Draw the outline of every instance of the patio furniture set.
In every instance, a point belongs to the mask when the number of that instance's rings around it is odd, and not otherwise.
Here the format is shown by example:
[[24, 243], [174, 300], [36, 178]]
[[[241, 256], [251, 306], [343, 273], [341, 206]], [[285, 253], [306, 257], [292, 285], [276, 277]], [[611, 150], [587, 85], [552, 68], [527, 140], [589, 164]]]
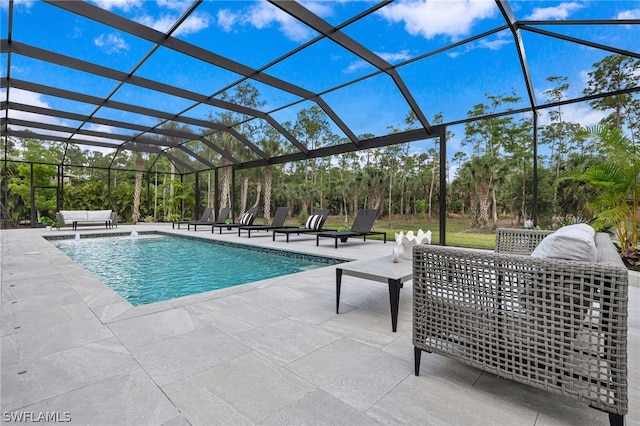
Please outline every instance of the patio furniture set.
[[[419, 376], [422, 351], [442, 355], [498, 376], [575, 399], [608, 413], [611, 425], [623, 425], [628, 408], [627, 337], [628, 273], [608, 234], [596, 233], [587, 225], [573, 225], [553, 232], [536, 230], [497, 229], [495, 251], [433, 245], [416, 245], [413, 250], [413, 259], [393, 262], [391, 257], [345, 263], [336, 267], [336, 314], [339, 310], [342, 278], [346, 275], [388, 284], [392, 329], [396, 332], [400, 291], [405, 281], [413, 280], [413, 338], [415, 375]], [[284, 227], [288, 207], [278, 208], [271, 225], [252, 225], [258, 209], [251, 209], [241, 217], [238, 223], [226, 223], [230, 210], [224, 208], [216, 221], [209, 221], [210, 209], [198, 221], [177, 222], [173, 225], [211, 226], [212, 230], [237, 229], [239, 237], [244, 230], [250, 239], [251, 231], [271, 231], [273, 241], [277, 233], [285, 235], [288, 243], [291, 234], [315, 233], [317, 246], [321, 238], [334, 238], [336, 249], [339, 240], [346, 242], [349, 238], [380, 234], [371, 230], [378, 210], [360, 209], [349, 232], [323, 229], [329, 210], [319, 210], [312, 214], [304, 227]], [[60, 223], [77, 225], [95, 222], [110, 224], [111, 210], [98, 216], [95, 212], [60, 212]]]
[[592, 407], [608, 413], [610, 425], [622, 426], [628, 409], [627, 337], [628, 273], [608, 234], [593, 232], [590, 237], [574, 239], [572, 226], [554, 232], [537, 230], [497, 229], [495, 251], [421, 244], [414, 248], [412, 261], [402, 260], [394, 264], [390, 257], [346, 263], [336, 267], [336, 314], [339, 310], [342, 276], [348, 275], [389, 284], [392, 331], [396, 331], [400, 290], [404, 282], [413, 279], [413, 320], [414, 374], [419, 377], [422, 352], [442, 355], [498, 376], [581, 401]]
[[320, 238], [334, 238], [334, 248], [338, 248], [338, 240], [344, 243], [350, 238], [361, 237], [366, 241], [367, 236], [381, 235], [386, 244], [386, 233], [372, 230], [378, 211], [377, 209], [359, 209], [355, 217], [353, 224], [349, 230], [341, 231], [330, 229], [325, 229], [324, 225], [330, 211], [326, 209], [315, 210], [307, 221], [304, 227], [284, 225], [289, 212], [289, 207], [277, 207], [272, 224], [257, 225], [253, 224], [259, 208], [255, 207], [242, 214], [238, 223], [226, 223], [230, 213], [230, 208], [224, 208], [215, 220], [209, 220], [213, 212], [211, 208], [206, 208], [200, 219], [193, 221], [177, 221], [172, 224], [173, 228], [178, 227], [182, 224], [187, 224], [189, 231], [193, 225], [193, 230], [197, 232], [197, 226], [205, 227], [210, 226], [213, 232], [218, 228], [220, 235], [224, 229], [228, 230], [237, 229], [238, 236], [242, 236], [242, 231], [246, 231], [247, 237], [251, 238], [251, 231], [272, 231], [272, 240], [275, 241], [276, 234], [282, 234], [286, 236], [286, 242], [290, 242], [290, 236], [294, 234], [298, 235], [312, 233], [316, 235], [316, 245], [319, 245]]

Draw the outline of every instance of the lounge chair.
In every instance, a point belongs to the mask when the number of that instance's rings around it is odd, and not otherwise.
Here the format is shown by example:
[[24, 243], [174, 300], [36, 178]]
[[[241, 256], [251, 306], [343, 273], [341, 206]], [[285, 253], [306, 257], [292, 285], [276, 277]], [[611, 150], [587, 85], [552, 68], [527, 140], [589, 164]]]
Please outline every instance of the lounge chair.
[[272, 239], [274, 242], [275, 240], [276, 233], [286, 235], [286, 242], [289, 243], [289, 236], [292, 234], [300, 235], [302, 233], [317, 233], [321, 232], [332, 231], [331, 229], [323, 229], [324, 224], [330, 212], [329, 208], [321, 210], [316, 210], [308, 219], [304, 228], [300, 227], [296, 228], [286, 228], [274, 229]]
[[190, 230], [190, 226], [194, 225], [194, 231], [197, 231], [197, 225], [204, 226], [212, 226], [216, 224], [224, 224], [230, 214], [230, 208], [228, 207], [223, 208], [215, 221], [211, 221], [207, 220], [203, 221], [196, 221], [188, 222], [188, 230]]
[[240, 236], [242, 231], [245, 230], [248, 232], [248, 238], [250, 238], [252, 229], [256, 231], [263, 230], [268, 231], [273, 229], [288, 228], [284, 225], [289, 211], [289, 207], [278, 207], [276, 211], [273, 219], [271, 225], [245, 225], [238, 227], [238, 236]]
[[231, 230], [233, 228], [237, 228], [241, 226], [245, 226], [252, 225], [255, 219], [258, 212], [258, 207], [253, 207], [243, 214], [240, 218], [239, 222], [235, 223], [217, 223], [212, 225], [212, 234], [217, 227], [219, 230], [220, 235], [223, 229]]
[[201, 222], [208, 221], [209, 218], [212, 212], [212, 208], [210, 207], [206, 207], [202, 215], [199, 220], [174, 221], [172, 224], [172, 228], [175, 228], [175, 225], [178, 225], [178, 229], [180, 229], [180, 225], [183, 224], [189, 224], [195, 222]]
[[384, 235], [384, 243], [386, 243], [386, 232], [381, 232], [371, 231], [374, 222], [378, 212], [378, 209], [360, 209], [357, 213], [350, 231], [339, 231], [321, 232], [316, 235], [316, 245], [319, 246], [319, 239], [322, 237], [330, 237], [335, 239], [335, 248], [338, 248], [338, 238], [343, 242], [347, 242], [348, 238], [353, 237], [363, 237], [365, 242], [368, 235]]

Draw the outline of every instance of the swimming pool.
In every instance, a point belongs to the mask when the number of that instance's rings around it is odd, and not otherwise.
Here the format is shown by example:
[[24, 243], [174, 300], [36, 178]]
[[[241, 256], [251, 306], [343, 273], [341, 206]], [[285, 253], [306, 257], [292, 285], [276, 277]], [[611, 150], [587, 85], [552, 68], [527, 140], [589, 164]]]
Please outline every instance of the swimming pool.
[[127, 235], [93, 238], [52, 240], [55, 246], [134, 305], [146, 304], [233, 286], [322, 267], [343, 262], [344, 260], [241, 245], [232, 243], [169, 235], [160, 233], [140, 234], [137, 239]]

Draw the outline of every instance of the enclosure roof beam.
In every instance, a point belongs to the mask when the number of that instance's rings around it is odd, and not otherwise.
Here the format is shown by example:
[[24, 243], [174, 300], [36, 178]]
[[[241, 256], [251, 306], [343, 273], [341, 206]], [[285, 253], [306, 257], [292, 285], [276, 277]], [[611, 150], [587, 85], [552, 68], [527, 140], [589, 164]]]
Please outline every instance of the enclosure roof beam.
[[[214, 144], [205, 137], [200, 137], [199, 140], [204, 144], [210, 148], [217, 152], [223, 157], [225, 158], [233, 164], [240, 164], [240, 162], [230, 153], [217, 145]], [[221, 165], [220, 165], [219, 167], [225, 167]]]
[[526, 53], [520, 30], [510, 5], [507, 0], [495, 0], [497, 5], [505, 20], [513, 36], [522, 72], [527, 93], [531, 107], [535, 109], [537, 106], [533, 83], [531, 79], [531, 75], [526, 57]]
[[[88, 136], [108, 139], [123, 140], [123, 135], [114, 134], [83, 129], [78, 130], [63, 126], [9, 118], [7, 119], [1, 118], [0, 122], [7, 125], [13, 125], [31, 128], [37, 128], [64, 133], [74, 133]], [[179, 148], [191, 156], [200, 160], [199, 155], [178, 143], [154, 140], [150, 138], [139, 137], [134, 140], [131, 140], [116, 146], [105, 143], [104, 146], [116, 149], [119, 145], [129, 150], [131, 146], [148, 146], [152, 148], [154, 153], [159, 148], [162, 153], [162, 148], [157, 147], [157, 143], [175, 148]], [[188, 169], [193, 171], [195, 169], [178, 159], [164, 151], [163, 154], [177, 163]], [[66, 137], [64, 142], [77, 142], [76, 138], [70, 138]], [[205, 159], [204, 163], [211, 167], [216, 167]]]
[[[442, 125], [436, 125], [431, 127], [431, 133], [422, 128], [399, 132], [360, 141], [360, 146], [358, 147], [350, 143], [323, 147], [310, 151], [308, 158], [320, 158], [352, 152], [365, 149], [377, 148], [394, 145], [402, 143], [413, 142], [423, 140], [432, 139], [440, 135]], [[273, 159], [271, 164], [280, 164], [304, 160], [298, 152], [281, 156]], [[244, 169], [258, 167], [262, 167], [269, 164], [261, 160], [256, 160], [243, 163], [237, 168]]]
[[[122, 31], [175, 51], [219, 67], [278, 89], [317, 103], [318, 98], [317, 94], [295, 85], [217, 54], [163, 33], [100, 8], [86, 2], [62, 2], [47, 0], [42, 0], [45, 2], [73, 13]], [[323, 105], [317, 104], [331, 117], [339, 117], [324, 101]]]
[[[634, 52], [598, 43], [561, 34], [527, 25], [521, 25], [520, 28], [527, 31], [570, 42], [610, 52], [617, 54], [640, 59], [640, 52]], [[636, 20], [636, 24], [640, 24], [640, 20]]]
[[[197, 102], [190, 109], [200, 104], [205, 104], [231, 111], [244, 115], [266, 120], [289, 141], [305, 153], [306, 148], [268, 114], [258, 110], [218, 99], [145, 78], [128, 74], [124, 72], [102, 66], [18, 42], [12, 42], [11, 49], [14, 53], [88, 73], [124, 83], [132, 84], [147, 89]], [[8, 51], [8, 43], [0, 43], [2, 53]], [[95, 117], [88, 117], [87, 121], [93, 122]], [[225, 128], [233, 127], [217, 123]], [[246, 144], [248, 140], [239, 140]], [[323, 100], [319, 99], [320, 103], [324, 104]]]
[[[115, 109], [164, 119], [174, 121], [182, 122], [210, 128], [229, 133], [235, 138], [265, 159], [269, 158], [265, 153], [234, 129], [211, 122], [189, 118], [147, 108], [115, 101], [107, 101], [104, 106]], [[90, 104], [101, 104], [103, 100], [97, 97], [82, 94], [35, 83], [26, 82], [21, 80], [11, 79], [10, 86], [24, 90], [72, 100]], [[2, 87], [8, 86], [7, 78], [2, 78], [1, 83]]]
[[332, 26], [324, 20], [296, 1], [284, 0], [270, 0], [268, 1], [302, 22], [306, 25], [328, 38], [343, 48], [349, 51], [390, 76], [416, 116], [425, 129], [429, 132], [431, 127], [427, 119], [403, 81], [394, 66], [341, 31]]

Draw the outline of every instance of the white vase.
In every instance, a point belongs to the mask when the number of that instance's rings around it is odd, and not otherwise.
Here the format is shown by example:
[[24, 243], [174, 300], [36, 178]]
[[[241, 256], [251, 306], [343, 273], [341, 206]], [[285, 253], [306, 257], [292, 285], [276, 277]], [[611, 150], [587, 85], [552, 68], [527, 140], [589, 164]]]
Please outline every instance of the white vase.
[[424, 233], [421, 228], [415, 236], [412, 231], [408, 231], [406, 235], [402, 232], [395, 234], [396, 242], [403, 247], [403, 258], [410, 260], [413, 258], [413, 247], [418, 244], [430, 244], [431, 240], [431, 232], [430, 230]]
[[394, 247], [392, 257], [393, 263], [398, 263], [399, 261], [399, 249], [398, 247]]
[[404, 258], [409, 260], [413, 259], [413, 248], [417, 243], [414, 241], [410, 241], [412, 242], [407, 242], [402, 244], [403, 250], [403, 256]]

